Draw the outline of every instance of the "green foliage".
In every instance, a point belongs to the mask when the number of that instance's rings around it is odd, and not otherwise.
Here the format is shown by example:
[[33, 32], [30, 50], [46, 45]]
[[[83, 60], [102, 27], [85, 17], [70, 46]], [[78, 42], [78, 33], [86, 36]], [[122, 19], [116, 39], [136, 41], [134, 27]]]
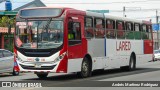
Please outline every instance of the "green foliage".
[[15, 19], [14, 18], [10, 18], [7, 16], [2, 16], [4, 17], [0, 18], [0, 27], [9, 27], [7, 26], [11, 25], [11, 27], [15, 27]]

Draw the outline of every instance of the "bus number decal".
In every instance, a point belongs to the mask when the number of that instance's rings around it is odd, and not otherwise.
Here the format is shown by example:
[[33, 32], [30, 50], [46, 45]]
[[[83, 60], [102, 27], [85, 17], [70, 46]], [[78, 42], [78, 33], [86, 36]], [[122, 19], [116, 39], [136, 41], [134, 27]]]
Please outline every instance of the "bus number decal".
[[130, 51], [131, 49], [131, 45], [130, 41], [119, 41], [121, 42], [116, 42], [116, 50], [119, 51]]

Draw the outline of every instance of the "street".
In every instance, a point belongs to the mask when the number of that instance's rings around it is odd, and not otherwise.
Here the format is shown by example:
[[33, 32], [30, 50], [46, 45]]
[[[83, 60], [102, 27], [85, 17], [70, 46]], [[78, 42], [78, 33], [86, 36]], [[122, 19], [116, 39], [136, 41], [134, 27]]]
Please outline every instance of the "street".
[[[130, 72], [119, 69], [106, 70], [103, 72], [93, 72], [93, 73], [92, 77], [82, 79], [76, 76], [78, 75], [74, 74], [71, 74], [73, 73], [67, 74], [58, 74], [50, 73], [48, 77], [46, 79], [42, 80], [39, 79], [35, 74], [31, 73], [22, 73], [18, 76], [11, 76], [10, 74], [4, 73], [6, 74], [1, 74], [0, 79], [0, 81], [21, 81], [25, 82], [26, 81], [31, 82], [35, 82], [42, 83], [42, 88], [43, 86], [48, 88], [51, 87], [57, 88], [58, 87], [72, 87], [77, 89], [79, 89], [75, 87], [83, 87], [85, 88], [90, 87], [94, 88], [99, 87], [108, 88], [106, 83], [102, 83], [105, 81], [110, 81], [114, 82], [119, 81], [160, 81], [160, 61], [155, 61], [157, 62], [149, 62], [139, 66], [136, 67], [138, 68], [134, 71], [130, 71]], [[35, 88], [31, 87], [33, 88], [26, 88], [25, 90], [39, 89], [41, 88]], [[18, 88], [19, 90], [23, 90], [25, 89], [23, 88]], [[6, 89], [8, 88], [3, 88]], [[111, 88], [110, 86], [109, 88]], [[156, 87], [155, 89], [157, 89]]]

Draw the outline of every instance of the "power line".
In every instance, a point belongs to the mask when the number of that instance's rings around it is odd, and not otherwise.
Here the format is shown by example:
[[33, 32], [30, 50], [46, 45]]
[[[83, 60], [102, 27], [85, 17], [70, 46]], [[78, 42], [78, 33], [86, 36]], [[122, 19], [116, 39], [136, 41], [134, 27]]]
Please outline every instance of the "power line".
[[141, 19], [152, 18], [156, 18], [156, 16], [152, 16], [148, 17], [135, 17], [137, 18], [132, 17], [132, 18], [137, 19]]
[[[127, 8], [125, 12], [129, 12], [140, 11], [153, 11], [160, 10], [160, 9], [156, 8], [154, 9], [137, 9], [133, 10], [131, 9], [127, 10]], [[110, 12], [123, 12], [123, 10], [110, 10]]]
[[[152, 2], [150, 1], [154, 2], [157, 1], [155, 2], [159, 2], [160, 0], [142, 0], [144, 1], [135, 0], [135, 1], [121, 2], [102, 2], [98, 3], [86, 2], [76, 2], [78, 3], [70, 2], [47, 2], [44, 4], [118, 4], [123, 3], [121, 4], [128, 3], [135, 3], [144, 2], [142, 3], [148, 2]], [[12, 3], [27, 3], [29, 2], [25, 2], [21, 1], [23, 2], [12, 1]]]
[[57, 3], [50, 2], [52, 3], [45, 3], [48, 4], [116, 4], [123, 3], [121, 4], [128, 3], [136, 3], [145, 2], [143, 3], [153, 1], [153, 2], [157, 1], [155, 2], [159, 1], [160, 1], [160, 0], [142, 0], [144, 1], [135, 0], [135, 1], [121, 2], [109, 2], [95, 3], [90, 3], [92, 2], [87, 3], [83, 2], [85, 3], [75, 3], [71, 2], [65, 3], [67, 2], [63, 3], [65, 2], [59, 3], [55, 2]]

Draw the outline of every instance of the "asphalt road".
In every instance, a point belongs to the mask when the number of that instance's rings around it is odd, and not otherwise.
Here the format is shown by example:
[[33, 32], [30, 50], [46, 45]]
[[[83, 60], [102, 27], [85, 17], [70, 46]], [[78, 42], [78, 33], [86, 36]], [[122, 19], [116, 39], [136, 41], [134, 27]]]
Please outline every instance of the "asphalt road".
[[[89, 89], [96, 90], [107, 90], [107, 89], [128, 90], [128, 88], [132, 89], [130, 90], [134, 89], [134, 90], [138, 88], [139, 89], [146, 90], [150, 89], [155, 90], [155, 89], [159, 90], [159, 87], [133, 87], [135, 86], [129, 87], [119, 87], [120, 86], [113, 87], [113, 82], [114, 84], [121, 83], [119, 84], [130, 83], [136, 83], [134, 84], [138, 83], [134, 81], [139, 81], [140, 83], [144, 83], [149, 82], [159, 84], [160, 87], [160, 61], [155, 61], [157, 62], [149, 62], [142, 65], [137, 66], [137, 69], [134, 71], [124, 71], [120, 69], [105, 70], [104, 72], [93, 72], [93, 73], [92, 77], [86, 78], [83, 79], [78, 77], [77, 75], [73, 73], [65, 74], [58, 74], [50, 73], [48, 77], [45, 79], [39, 79], [35, 74], [31, 73], [20, 73], [20, 75], [18, 76], [12, 76], [12, 75], [7, 73], [3, 74], [0, 75], [0, 81], [13, 81], [17, 83], [16, 81], [20, 81], [23, 83], [27, 82], [28, 83], [41, 83], [41, 84], [43, 88], [38, 87], [36, 88], [31, 87], [29, 88], [12, 88], [12, 90], [35, 90], [33, 89], [40, 90], [46, 89], [59, 90], [80, 90], [84, 89], [91, 90]], [[6, 90], [4, 89], [9, 90], [8, 88], [0, 88], [0, 89]], [[154, 82], [154, 81], [158, 81], [158, 82]]]

